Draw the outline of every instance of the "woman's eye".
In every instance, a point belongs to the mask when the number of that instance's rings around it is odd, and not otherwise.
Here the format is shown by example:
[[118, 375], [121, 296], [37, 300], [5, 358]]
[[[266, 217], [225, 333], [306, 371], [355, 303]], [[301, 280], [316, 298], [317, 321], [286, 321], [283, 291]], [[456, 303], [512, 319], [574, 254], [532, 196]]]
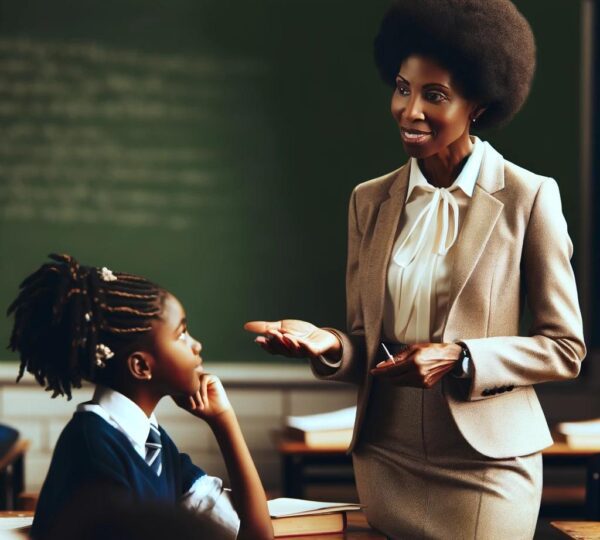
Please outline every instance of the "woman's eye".
[[410, 92], [408, 88], [405, 84], [401, 82], [397, 82], [396, 84], [396, 88], [399, 94], [403, 96], [407, 96], [411, 93]]
[[448, 99], [443, 93], [439, 92], [427, 92], [425, 96], [427, 100], [433, 103], [438, 103], [444, 101]]

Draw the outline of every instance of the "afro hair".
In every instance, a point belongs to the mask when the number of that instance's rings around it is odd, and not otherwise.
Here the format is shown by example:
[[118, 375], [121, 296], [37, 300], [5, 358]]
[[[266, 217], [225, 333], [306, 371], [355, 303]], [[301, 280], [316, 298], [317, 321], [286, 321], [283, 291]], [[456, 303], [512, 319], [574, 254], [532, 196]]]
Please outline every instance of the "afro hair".
[[536, 57], [535, 43], [532, 31], [527, 21], [510, 0], [396, 0], [384, 16], [374, 44], [375, 61], [382, 79], [394, 88], [396, 76], [403, 61], [415, 53], [434, 59], [449, 71], [464, 97], [487, 108], [479, 118], [477, 124], [479, 128], [497, 127], [508, 122], [519, 110], [529, 94], [535, 69]]

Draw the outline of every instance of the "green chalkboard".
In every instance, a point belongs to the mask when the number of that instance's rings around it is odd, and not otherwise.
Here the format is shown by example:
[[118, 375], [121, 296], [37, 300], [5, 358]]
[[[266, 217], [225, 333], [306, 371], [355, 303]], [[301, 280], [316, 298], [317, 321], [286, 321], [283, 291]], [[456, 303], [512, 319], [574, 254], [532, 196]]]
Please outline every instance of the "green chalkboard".
[[[7, 306], [16, 293], [18, 282], [52, 251], [69, 252], [85, 263], [144, 274], [174, 292], [186, 306], [192, 332], [203, 342], [206, 362], [268, 360], [241, 328], [245, 319], [299, 316], [320, 324], [343, 325], [346, 206], [353, 185], [399, 166], [405, 160], [395, 127], [388, 113], [390, 90], [379, 82], [372, 60], [372, 39], [388, 1], [290, 1], [146, 0], [26, 1], [0, 1], [0, 305]], [[486, 136], [508, 157], [533, 170], [558, 177], [568, 216], [576, 215], [577, 189], [578, 2], [560, 0], [551, 6], [530, 0], [517, 3], [530, 19], [539, 39], [540, 67], [533, 94], [520, 117], [504, 131]], [[11, 321], [0, 322], [0, 340], [6, 344]]]

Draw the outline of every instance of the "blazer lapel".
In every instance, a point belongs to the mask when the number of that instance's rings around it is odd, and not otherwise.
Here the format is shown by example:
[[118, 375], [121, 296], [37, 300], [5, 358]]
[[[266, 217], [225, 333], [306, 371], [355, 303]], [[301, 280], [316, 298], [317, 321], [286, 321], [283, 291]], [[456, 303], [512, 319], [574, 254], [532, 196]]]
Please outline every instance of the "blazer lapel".
[[405, 165], [398, 173], [397, 177], [388, 192], [388, 198], [381, 203], [373, 233], [373, 239], [369, 252], [369, 260], [367, 278], [364, 288], [368, 293], [365, 304], [365, 325], [368, 329], [366, 333], [367, 339], [371, 338], [372, 342], [367, 344], [370, 360], [376, 349], [375, 343], [379, 340], [382, 323], [387, 270], [398, 226], [399, 219], [404, 206], [408, 184], [410, 165]]
[[448, 313], [450, 313], [453, 305], [475, 268], [484, 250], [504, 206], [502, 202], [495, 198], [492, 194], [504, 187], [504, 158], [486, 142], [484, 148], [484, 154], [478, 179], [474, 189], [473, 196], [455, 247], [454, 262], [450, 287]]

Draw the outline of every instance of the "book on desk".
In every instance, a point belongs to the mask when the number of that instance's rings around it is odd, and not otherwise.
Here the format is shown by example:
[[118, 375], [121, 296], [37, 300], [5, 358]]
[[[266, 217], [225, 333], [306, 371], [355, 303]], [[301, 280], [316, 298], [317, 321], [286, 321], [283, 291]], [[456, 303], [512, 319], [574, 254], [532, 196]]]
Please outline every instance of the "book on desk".
[[286, 420], [286, 424], [284, 432], [284, 437], [289, 440], [302, 442], [311, 447], [335, 447], [333, 446], [345, 447], [349, 446], [352, 437], [354, 422], [356, 414], [356, 406], [325, 413], [301, 416], [288, 416]]
[[597, 447], [600, 453], [600, 419], [593, 419], [591, 420], [564, 422], [557, 424], [554, 431], [554, 441], [566, 443], [570, 448], [592, 448]]
[[346, 512], [360, 510], [363, 505], [355, 504], [327, 502], [288, 498], [279, 498], [268, 501], [269, 513], [271, 517], [275, 537], [279, 538], [288, 536], [335, 533], [343, 532], [346, 526]]

